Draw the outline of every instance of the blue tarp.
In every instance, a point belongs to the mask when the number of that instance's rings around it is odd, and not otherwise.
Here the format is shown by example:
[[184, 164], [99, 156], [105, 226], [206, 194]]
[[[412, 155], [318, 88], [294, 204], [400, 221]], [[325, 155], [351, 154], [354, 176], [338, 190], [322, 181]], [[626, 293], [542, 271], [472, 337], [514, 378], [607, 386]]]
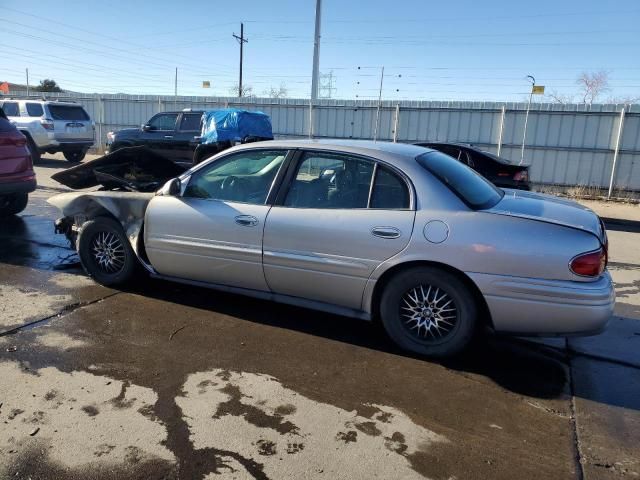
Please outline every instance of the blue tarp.
[[258, 137], [266, 139], [273, 139], [272, 126], [269, 116], [261, 112], [236, 109], [218, 109], [205, 111], [203, 115], [202, 144], [209, 144], [221, 141], [235, 141], [239, 142], [248, 137]]

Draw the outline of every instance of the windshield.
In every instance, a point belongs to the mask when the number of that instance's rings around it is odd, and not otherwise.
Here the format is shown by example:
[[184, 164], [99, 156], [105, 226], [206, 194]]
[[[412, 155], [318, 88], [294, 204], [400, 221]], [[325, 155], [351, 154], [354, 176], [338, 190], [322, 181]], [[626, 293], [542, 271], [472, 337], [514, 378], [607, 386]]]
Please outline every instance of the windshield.
[[447, 155], [437, 151], [434, 151], [417, 156], [418, 163], [434, 175], [470, 207], [475, 210], [490, 208], [499, 202], [505, 193], [473, 170]]

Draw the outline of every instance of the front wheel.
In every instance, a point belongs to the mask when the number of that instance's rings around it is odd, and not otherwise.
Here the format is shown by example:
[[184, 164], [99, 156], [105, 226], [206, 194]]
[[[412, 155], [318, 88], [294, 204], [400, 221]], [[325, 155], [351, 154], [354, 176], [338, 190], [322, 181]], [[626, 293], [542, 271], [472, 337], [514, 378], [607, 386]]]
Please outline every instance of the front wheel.
[[87, 274], [93, 278], [99, 283], [107, 286], [122, 285], [129, 281], [135, 273], [137, 266], [137, 260], [128, 240], [120, 224], [111, 218], [103, 217], [98, 217], [84, 223], [79, 233], [77, 241], [78, 253], [83, 267]]
[[24, 193], [14, 194], [4, 196], [0, 196], [0, 217], [11, 216], [19, 213], [23, 211], [26, 207], [28, 203], [28, 194]]
[[70, 151], [64, 151], [63, 154], [66, 160], [70, 162], [79, 162], [83, 160], [86, 154], [86, 150], [72, 150]]
[[387, 333], [396, 344], [403, 349], [426, 356], [443, 358], [452, 356], [462, 351], [469, 343], [473, 337], [477, 320], [478, 310], [473, 296], [466, 285], [456, 276], [446, 271], [432, 267], [420, 267], [407, 270], [396, 275], [387, 285], [381, 297], [380, 309], [381, 319]]

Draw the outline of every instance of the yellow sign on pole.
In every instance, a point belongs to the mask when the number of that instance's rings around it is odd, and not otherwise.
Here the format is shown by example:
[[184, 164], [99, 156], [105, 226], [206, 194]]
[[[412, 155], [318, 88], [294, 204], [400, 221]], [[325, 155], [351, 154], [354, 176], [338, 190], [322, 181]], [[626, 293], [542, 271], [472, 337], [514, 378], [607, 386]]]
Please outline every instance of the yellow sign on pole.
[[202, 83], [202, 87], [205, 88], [210, 88], [211, 84], [210, 86], [210, 81], [203, 81]]
[[534, 85], [532, 88], [532, 94], [540, 94], [540, 95], [544, 94], [545, 90], [545, 86], [539, 85]]

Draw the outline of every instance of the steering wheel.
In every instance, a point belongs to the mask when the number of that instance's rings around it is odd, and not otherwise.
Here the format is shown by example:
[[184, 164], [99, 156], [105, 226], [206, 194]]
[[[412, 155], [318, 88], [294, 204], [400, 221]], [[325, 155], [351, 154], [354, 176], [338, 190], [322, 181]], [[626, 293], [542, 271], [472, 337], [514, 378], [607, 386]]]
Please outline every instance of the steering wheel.
[[237, 186], [238, 182], [238, 178], [236, 176], [230, 175], [223, 180], [221, 184], [221, 190], [226, 191], [233, 191], [233, 189]]

